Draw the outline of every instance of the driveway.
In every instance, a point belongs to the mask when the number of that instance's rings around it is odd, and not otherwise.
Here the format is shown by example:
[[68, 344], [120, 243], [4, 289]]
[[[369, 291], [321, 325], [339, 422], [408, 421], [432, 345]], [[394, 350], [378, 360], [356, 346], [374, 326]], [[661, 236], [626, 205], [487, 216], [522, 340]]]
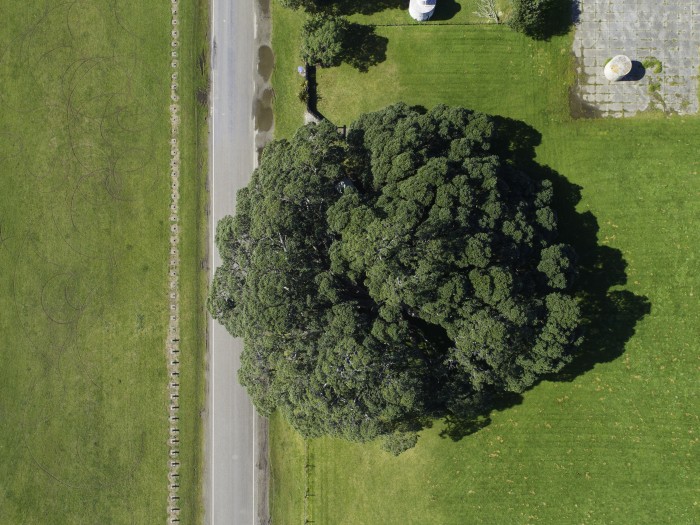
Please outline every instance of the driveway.
[[[578, 81], [575, 93], [581, 103], [583, 116], [631, 116], [646, 110], [659, 110], [668, 113], [690, 114], [698, 112], [698, 70], [700, 66], [700, 2], [693, 0], [579, 0], [580, 8], [573, 47], [577, 62]], [[626, 80], [611, 83], [604, 77], [603, 70], [607, 61], [617, 54], [625, 54], [637, 63], [632, 75]]]

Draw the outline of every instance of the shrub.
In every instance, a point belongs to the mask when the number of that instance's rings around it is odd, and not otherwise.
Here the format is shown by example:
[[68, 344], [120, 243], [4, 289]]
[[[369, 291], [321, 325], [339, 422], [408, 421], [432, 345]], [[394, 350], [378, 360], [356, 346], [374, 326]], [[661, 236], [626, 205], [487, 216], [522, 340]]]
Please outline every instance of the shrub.
[[572, 7], [571, 0], [513, 0], [513, 9], [508, 24], [514, 29], [536, 39], [547, 39], [554, 35], [566, 33], [570, 27]]
[[302, 43], [300, 51], [301, 59], [307, 64], [329, 67], [338, 66], [342, 62], [344, 53], [344, 45], [348, 35], [349, 23], [346, 18], [322, 15], [311, 15], [304, 24], [302, 28]]

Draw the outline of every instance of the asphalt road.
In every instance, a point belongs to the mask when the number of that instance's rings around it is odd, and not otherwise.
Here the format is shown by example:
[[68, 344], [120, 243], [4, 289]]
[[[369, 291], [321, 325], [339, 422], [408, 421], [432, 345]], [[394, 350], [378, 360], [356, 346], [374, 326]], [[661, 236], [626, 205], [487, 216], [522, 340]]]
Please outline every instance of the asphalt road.
[[[211, 241], [210, 250], [213, 269], [221, 264], [213, 239], [218, 221], [222, 216], [235, 213], [235, 196], [238, 189], [247, 184], [255, 163], [254, 128], [253, 113], [255, 62], [256, 57], [254, 0], [212, 0], [212, 75], [210, 149]], [[215, 525], [251, 525], [256, 521], [255, 464], [256, 415], [245, 390], [239, 385], [236, 375], [239, 366], [242, 341], [231, 337], [219, 324], [210, 320], [209, 333], [208, 421], [207, 446], [206, 522]]]

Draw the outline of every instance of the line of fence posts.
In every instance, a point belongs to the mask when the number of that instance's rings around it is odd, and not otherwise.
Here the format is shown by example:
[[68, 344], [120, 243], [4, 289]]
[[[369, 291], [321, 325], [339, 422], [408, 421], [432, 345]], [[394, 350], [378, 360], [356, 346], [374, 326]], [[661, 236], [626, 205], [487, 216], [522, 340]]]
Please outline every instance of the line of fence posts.
[[304, 480], [305, 478], [304, 487], [304, 509], [303, 524], [306, 525], [312, 523], [309, 501], [313, 495], [311, 485], [311, 475], [310, 477], [311, 461], [308, 440], [304, 440]]

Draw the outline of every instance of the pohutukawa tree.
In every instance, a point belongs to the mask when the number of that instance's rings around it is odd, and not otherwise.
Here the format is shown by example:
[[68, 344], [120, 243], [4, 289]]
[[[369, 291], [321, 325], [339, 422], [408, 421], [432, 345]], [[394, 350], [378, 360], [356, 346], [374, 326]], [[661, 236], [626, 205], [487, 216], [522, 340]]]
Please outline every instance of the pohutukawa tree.
[[313, 437], [327, 434], [361, 442], [384, 436], [386, 447], [396, 454], [416, 443], [414, 433], [430, 418], [478, 410], [484, 400], [505, 392], [522, 392], [544, 374], [557, 372], [570, 360], [580, 342], [580, 312], [570, 288], [577, 271], [572, 247], [557, 242], [557, 222], [550, 206], [553, 190], [549, 180], [534, 180], [510, 161], [492, 117], [461, 108], [438, 106], [427, 113], [399, 104], [363, 116], [350, 127], [345, 141], [330, 123], [304, 126], [290, 139], [269, 143], [249, 185], [238, 193], [236, 216], [222, 219], [217, 227], [217, 245], [224, 263], [216, 272], [209, 298], [210, 313], [234, 335], [245, 338], [239, 378], [263, 415], [278, 409], [303, 436]]

